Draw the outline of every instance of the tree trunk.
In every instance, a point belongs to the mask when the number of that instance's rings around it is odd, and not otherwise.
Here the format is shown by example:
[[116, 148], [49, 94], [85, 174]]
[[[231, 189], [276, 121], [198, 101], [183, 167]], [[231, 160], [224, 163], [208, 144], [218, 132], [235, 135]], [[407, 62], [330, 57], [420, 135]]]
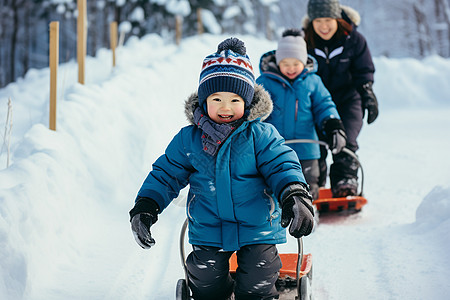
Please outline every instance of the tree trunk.
[[[447, 42], [446, 53], [442, 53], [444, 57], [448, 57], [450, 54], [450, 5], [448, 1], [446, 0], [436, 0], [436, 11], [438, 11], [442, 12], [443, 18], [442, 22], [446, 24], [447, 36]], [[438, 8], [437, 4], [438, 5], [440, 6]], [[442, 36], [444, 36], [443, 34], [442, 32]]]
[[15, 71], [16, 63], [15, 65], [16, 57], [16, 47], [18, 35], [19, 27], [18, 29], [19, 24], [18, 17], [18, 4], [16, 0], [12, 0], [12, 4], [11, 6], [13, 14], [12, 33], [10, 49], [10, 77], [7, 82], [11, 82], [15, 80]]
[[413, 6], [414, 13], [416, 20], [418, 36], [419, 50], [420, 56], [424, 56], [428, 54], [429, 54], [430, 46], [429, 42], [430, 32], [429, 27], [426, 21], [426, 16], [422, 8], [423, 8], [423, 1], [420, 1], [420, 3], [414, 3]]
[[95, 54], [97, 50], [97, 38], [98, 34], [97, 17], [97, 7], [95, 1], [93, 1], [88, 3], [90, 10], [88, 17], [90, 21], [88, 22], [92, 25], [88, 27], [88, 31], [90, 34], [90, 39], [91, 43], [90, 44], [89, 51], [90, 55], [95, 56]]
[[30, 6], [33, 4], [27, 3], [24, 5], [25, 13], [25, 35], [24, 33], [25, 39], [25, 49], [23, 57], [23, 75], [26, 75], [25, 74], [30, 67], [30, 42], [32, 38], [30, 33], [31, 25], [32, 23], [30, 19], [32, 18], [30, 11], [31, 11]]

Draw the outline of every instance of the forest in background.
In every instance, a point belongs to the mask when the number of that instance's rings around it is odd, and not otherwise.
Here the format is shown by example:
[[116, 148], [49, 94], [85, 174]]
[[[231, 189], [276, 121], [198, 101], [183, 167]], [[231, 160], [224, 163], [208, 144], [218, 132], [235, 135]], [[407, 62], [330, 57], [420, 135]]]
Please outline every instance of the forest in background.
[[[94, 56], [99, 48], [109, 48], [109, 24], [113, 21], [117, 21], [124, 41], [131, 36], [141, 37], [150, 33], [158, 33], [169, 42], [174, 42], [176, 20], [182, 20], [182, 33], [183, 37], [199, 34], [198, 17], [200, 11], [203, 22], [202, 32], [238, 34], [250, 34], [276, 40], [284, 28], [301, 27], [301, 20], [305, 16], [307, 0], [139, 0], [87, 0], [88, 25], [87, 54]], [[432, 55], [450, 57], [450, 0], [340, 0], [341, 4], [351, 6], [361, 14], [361, 23], [358, 29], [367, 38], [372, 54], [376, 56], [421, 58]], [[31, 68], [42, 68], [48, 66], [49, 24], [53, 21], [60, 21], [59, 56], [60, 63], [76, 59], [77, 0], [0, 0], [0, 88], [22, 76]]]

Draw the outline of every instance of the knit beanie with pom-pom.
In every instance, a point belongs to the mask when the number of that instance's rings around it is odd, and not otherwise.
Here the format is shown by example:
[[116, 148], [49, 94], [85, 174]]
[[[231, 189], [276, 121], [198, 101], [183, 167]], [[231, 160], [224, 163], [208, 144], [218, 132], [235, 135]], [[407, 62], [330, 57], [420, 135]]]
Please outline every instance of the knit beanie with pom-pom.
[[254, 94], [255, 82], [255, 78], [252, 66], [249, 58], [246, 54], [245, 44], [240, 40], [236, 38], [229, 38], [220, 43], [216, 52], [206, 57], [203, 62], [199, 80], [198, 95], [199, 104], [201, 108], [209, 95], [219, 92], [229, 92], [234, 93], [242, 97], [245, 103], [246, 107], [250, 107]]
[[276, 59], [276, 63], [279, 65], [282, 60], [286, 58], [293, 58], [297, 59], [302, 62], [303, 65], [306, 66], [308, 56], [307, 51], [306, 43], [301, 35], [301, 31], [297, 29], [288, 29], [283, 32], [282, 37], [278, 43], [278, 47], [275, 53]]

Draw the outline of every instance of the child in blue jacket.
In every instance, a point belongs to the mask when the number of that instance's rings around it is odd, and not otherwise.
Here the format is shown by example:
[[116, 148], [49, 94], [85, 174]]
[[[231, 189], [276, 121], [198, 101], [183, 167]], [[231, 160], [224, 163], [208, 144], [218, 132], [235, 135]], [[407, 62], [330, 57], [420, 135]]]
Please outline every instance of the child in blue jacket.
[[[330, 94], [322, 82], [319, 76], [315, 74], [317, 67], [315, 59], [307, 55], [306, 43], [301, 36], [301, 31], [296, 29], [289, 29], [284, 32], [276, 50], [269, 51], [262, 56], [260, 62], [260, 70], [261, 74], [256, 81], [264, 87], [270, 94], [274, 104], [274, 109], [266, 121], [274, 125], [282, 136], [287, 140], [298, 139], [306, 139], [318, 141], [318, 136], [316, 132], [316, 127], [328, 137], [328, 143], [333, 153], [338, 153], [344, 148], [346, 141], [346, 136], [343, 125]], [[319, 166], [320, 150], [318, 144], [308, 143], [299, 143], [295, 144], [289, 144], [296, 152], [300, 160], [304, 174], [309, 185], [314, 199], [318, 198]]]
[[[235, 38], [230, 38], [219, 44], [217, 52], [207, 56], [203, 62], [198, 90], [185, 102], [185, 111], [191, 125], [182, 128], [169, 144], [164, 154], [157, 159], [139, 191], [133, 208], [130, 212], [132, 230], [137, 243], [146, 250], [155, 244], [149, 229], [157, 220], [159, 215], [186, 185], [190, 185], [186, 210], [189, 223], [189, 242], [194, 246], [186, 261], [190, 288], [195, 299], [228, 299], [234, 291], [235, 299], [274, 299], [278, 297], [275, 285], [281, 265], [275, 244], [286, 242], [285, 229], [290, 223], [289, 232], [296, 237], [310, 234], [313, 226], [313, 214], [312, 199], [295, 152], [284, 144], [284, 140], [273, 126], [260, 121], [272, 110], [272, 102], [267, 92], [255, 83], [253, 70], [243, 42]], [[229, 273], [229, 258], [237, 250], [238, 266], [235, 283]]]

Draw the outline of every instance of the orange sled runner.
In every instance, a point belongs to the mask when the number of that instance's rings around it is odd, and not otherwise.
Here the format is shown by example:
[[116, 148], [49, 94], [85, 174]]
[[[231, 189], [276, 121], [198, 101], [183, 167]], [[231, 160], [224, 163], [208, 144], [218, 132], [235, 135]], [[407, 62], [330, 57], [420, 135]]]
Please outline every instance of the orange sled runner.
[[347, 210], [356, 212], [360, 211], [365, 204], [367, 204], [367, 199], [360, 195], [354, 196], [350, 196], [335, 198], [332, 197], [331, 189], [327, 188], [320, 188], [319, 193], [319, 198], [314, 201], [313, 204], [316, 205], [318, 211], [321, 212], [342, 211]]
[[[354, 158], [358, 165], [361, 175], [361, 189], [358, 195], [352, 196], [333, 198], [332, 194], [331, 189], [327, 188], [320, 188], [319, 193], [319, 197], [313, 203], [316, 207], [318, 211], [322, 213], [329, 212], [340, 211], [359, 212], [363, 206], [367, 204], [367, 199], [363, 197], [364, 175], [363, 169], [361, 164], [356, 154], [350, 150], [345, 147], [342, 151], [353, 158]], [[305, 139], [295, 139], [291, 140], [286, 140], [285, 144], [306, 143], [315, 143], [323, 146], [327, 149], [329, 149], [328, 144], [324, 142], [320, 141]]]

